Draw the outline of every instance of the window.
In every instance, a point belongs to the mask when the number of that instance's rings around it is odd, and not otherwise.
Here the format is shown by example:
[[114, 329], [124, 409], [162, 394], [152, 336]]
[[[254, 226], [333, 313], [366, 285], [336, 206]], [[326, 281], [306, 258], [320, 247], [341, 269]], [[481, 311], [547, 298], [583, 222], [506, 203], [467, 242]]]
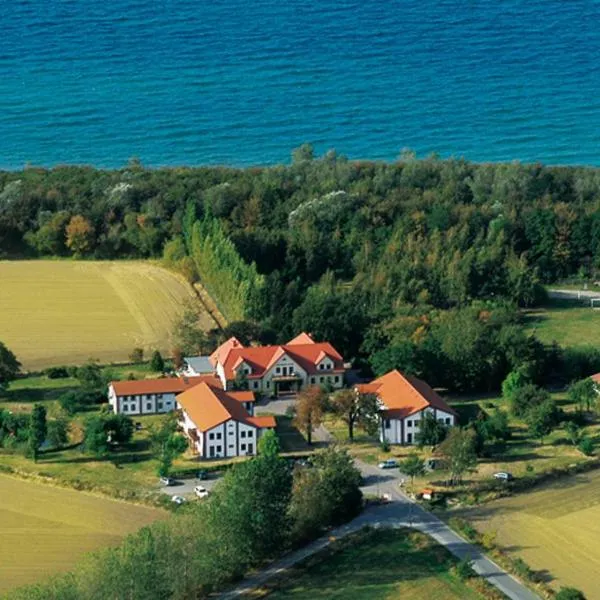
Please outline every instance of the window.
[[147, 394], [146, 397], [147, 400], [151, 400], [151, 395], [149, 394]]
[[251, 374], [251, 370], [249, 368], [245, 368], [244, 371], [245, 374], [247, 375]]
[[163, 394], [158, 394], [156, 395], [157, 399], [162, 400], [163, 398]]
[[406, 424], [407, 424], [407, 427], [412, 427], [412, 421], [410, 420], [408, 420]]
[[241, 450], [242, 452], [246, 451], [246, 444], [242, 444], [241, 446]]
[[162, 402], [158, 402], [157, 405], [158, 410], [162, 410], [163, 408], [163, 404]]
[[253, 444], [248, 444], [248, 452], [249, 454], [253, 454]]
[[384, 422], [385, 429], [390, 429], [391, 427], [391, 423], [390, 419], [385, 419]]
[[223, 446], [220, 445], [216, 446], [216, 449], [217, 453], [221, 453], [222, 451], [222, 447]]
[[315, 377], [311, 377], [310, 382], [310, 383], [314, 385], [316, 382], [316, 381]]
[[258, 382], [256, 381], [254, 381], [253, 384], [254, 389], [257, 389], [258, 387]]
[[246, 432], [244, 431], [242, 431], [240, 435], [241, 438], [245, 438], [246, 436]]
[[210, 457], [214, 457], [215, 455], [215, 447], [213, 446], [211, 446], [209, 451]]
[[129, 406], [125, 404], [123, 406], [123, 412], [128, 412]]
[[446, 418], [445, 420], [445, 424], [448, 425], [452, 424], [451, 423], [451, 418]]
[[148, 411], [152, 410], [152, 405], [149, 401], [147, 404], [146, 402], [146, 410]]
[[232, 445], [231, 443], [229, 446], [230, 449], [233, 449], [234, 447], [233, 443]]
[[270, 381], [267, 381], [266, 386], [268, 388], [270, 388]]
[[209, 440], [213, 440], [215, 439], [215, 435], [214, 433], [210, 433], [209, 436]]
[[276, 368], [276, 374], [278, 374], [282, 371], [281, 370], [279, 366], [277, 367]]
[[324, 365], [323, 364], [319, 364], [318, 368], [320, 369], [318, 370], [322, 370], [324, 369]]
[[324, 379], [323, 375], [322, 377], [321, 375], [319, 378], [320, 383], [323, 383]]
[[219, 440], [221, 440], [222, 436], [222, 434], [221, 433], [217, 433], [216, 435], [216, 439]]
[[339, 381], [339, 376], [336, 375], [334, 378], [335, 383], [338, 383]]
[[247, 433], [247, 437], [249, 438], [253, 437], [253, 431], [251, 430], [250, 429]]

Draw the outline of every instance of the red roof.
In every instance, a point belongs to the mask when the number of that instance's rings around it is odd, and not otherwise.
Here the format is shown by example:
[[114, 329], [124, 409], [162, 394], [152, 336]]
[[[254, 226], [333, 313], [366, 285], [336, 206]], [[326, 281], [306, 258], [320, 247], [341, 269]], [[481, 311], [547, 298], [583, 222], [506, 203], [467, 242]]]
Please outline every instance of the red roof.
[[318, 373], [317, 365], [326, 357], [330, 358], [333, 363], [333, 370], [323, 371], [323, 373], [340, 372], [344, 370], [343, 360], [341, 356], [333, 346], [327, 342], [317, 343], [312, 341], [308, 344], [295, 343], [284, 345], [242, 348], [234, 348], [230, 350], [224, 362], [222, 362], [227, 380], [235, 380], [235, 369], [243, 361], [251, 368], [252, 372], [248, 378], [260, 378], [285, 354], [310, 375]]
[[600, 383], [600, 373], [596, 373], [596, 374], [590, 376], [590, 379], [597, 383]]
[[178, 403], [186, 413], [199, 431], [207, 431], [229, 420], [235, 420], [258, 428], [275, 426], [274, 417], [251, 417], [242, 404], [247, 401], [254, 401], [254, 396], [252, 392], [226, 392], [219, 388], [205, 383], [201, 383], [178, 395], [176, 399]]
[[216, 387], [222, 387], [220, 380], [212, 375], [202, 375], [204, 376], [185, 377], [157, 378], [138, 380], [112, 381], [110, 384], [113, 388], [117, 396], [139, 395], [148, 394], [180, 393], [187, 389], [205, 381]]
[[375, 393], [384, 406], [386, 415], [397, 418], [404, 418], [429, 407], [438, 409], [451, 414], [456, 415], [455, 411], [424, 381], [413, 377], [405, 376], [396, 369], [367, 384], [360, 384], [355, 387], [360, 393]]
[[313, 339], [310, 334], [303, 332], [291, 340], [287, 344], [288, 346], [293, 345], [302, 345], [315, 343]]
[[216, 366], [217, 362], [223, 364], [227, 357], [230, 351], [235, 348], [243, 348], [243, 346], [239, 340], [234, 336], [222, 344], [210, 355], [209, 359], [212, 365]]

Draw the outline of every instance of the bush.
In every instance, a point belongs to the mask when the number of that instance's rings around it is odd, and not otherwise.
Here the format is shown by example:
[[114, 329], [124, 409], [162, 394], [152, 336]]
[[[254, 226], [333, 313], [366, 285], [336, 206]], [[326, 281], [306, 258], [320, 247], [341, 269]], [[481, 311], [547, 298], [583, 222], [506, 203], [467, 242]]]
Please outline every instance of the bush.
[[580, 451], [586, 456], [593, 456], [595, 447], [595, 445], [592, 439], [588, 437], [583, 437], [577, 446]]
[[555, 597], [555, 600], [586, 600], [585, 595], [579, 590], [575, 588], [569, 587], [562, 587]]
[[69, 378], [69, 371], [67, 367], [49, 367], [43, 372], [45, 376], [51, 379]]
[[380, 445], [380, 447], [381, 451], [385, 453], [389, 453], [391, 449], [390, 443], [386, 440], [383, 440]]
[[135, 347], [132, 351], [129, 356], [129, 360], [133, 363], [139, 363], [143, 362], [144, 355], [144, 351], [143, 348]]
[[465, 581], [472, 578], [478, 576], [473, 568], [473, 562], [467, 557], [457, 563], [454, 568], [455, 572], [459, 579]]

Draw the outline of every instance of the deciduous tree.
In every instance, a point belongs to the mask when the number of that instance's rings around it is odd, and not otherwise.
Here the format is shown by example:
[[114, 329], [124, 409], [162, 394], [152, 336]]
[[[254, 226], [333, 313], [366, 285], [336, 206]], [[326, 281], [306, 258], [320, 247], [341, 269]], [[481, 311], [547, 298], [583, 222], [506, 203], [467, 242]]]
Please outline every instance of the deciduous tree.
[[414, 484], [414, 477], [425, 475], [425, 461], [415, 453], [411, 453], [407, 458], [400, 462], [400, 471], [405, 474], [411, 478], [411, 488]]
[[568, 396], [570, 401], [577, 405], [578, 409], [581, 411], [587, 411], [589, 412], [595, 410], [598, 404], [599, 395], [594, 382], [591, 378], [585, 378], [570, 385], [568, 392]]
[[93, 227], [89, 220], [81, 215], [75, 215], [70, 220], [66, 227], [66, 246], [77, 256], [82, 255], [91, 249], [93, 241], [94, 231]]
[[441, 444], [439, 448], [440, 453], [445, 457], [449, 468], [452, 485], [460, 483], [464, 474], [476, 466], [477, 462], [475, 436], [472, 430], [465, 429], [458, 427], [454, 427], [450, 431], [447, 437]]
[[378, 425], [378, 407], [376, 395], [370, 394], [361, 394], [349, 389], [338, 390], [332, 397], [331, 402], [331, 408], [338, 417], [345, 422], [348, 428], [348, 437], [351, 442], [354, 438], [354, 431], [355, 425], [358, 425], [366, 431], [370, 436], [376, 433]]
[[312, 436], [314, 429], [320, 426], [325, 406], [326, 399], [325, 394], [321, 388], [317, 386], [311, 386], [300, 392], [296, 403], [296, 413], [294, 419], [294, 425], [306, 433], [308, 445], [312, 444]]

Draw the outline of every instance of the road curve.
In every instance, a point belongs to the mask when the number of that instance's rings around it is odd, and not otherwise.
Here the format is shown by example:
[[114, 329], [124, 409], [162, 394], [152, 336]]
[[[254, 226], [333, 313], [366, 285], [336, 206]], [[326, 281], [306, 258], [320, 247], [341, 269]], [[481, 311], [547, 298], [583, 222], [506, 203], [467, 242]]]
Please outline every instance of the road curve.
[[430, 536], [460, 559], [468, 558], [472, 561], [474, 570], [511, 600], [540, 600], [540, 598], [489, 558], [478, 548], [463, 538], [435, 516], [422, 508], [401, 492], [398, 484], [402, 476], [397, 470], [381, 471], [376, 467], [361, 462], [357, 462], [365, 480], [364, 492], [370, 494], [390, 494], [393, 501], [386, 505], [369, 508], [351, 522], [331, 531], [327, 537], [323, 537], [299, 550], [288, 554], [273, 563], [267, 568], [244, 580], [234, 588], [218, 596], [223, 600], [233, 600], [242, 596], [263, 585], [269, 580], [327, 547], [332, 541], [346, 536], [357, 531], [366, 526], [399, 528], [408, 527], [416, 529]]

